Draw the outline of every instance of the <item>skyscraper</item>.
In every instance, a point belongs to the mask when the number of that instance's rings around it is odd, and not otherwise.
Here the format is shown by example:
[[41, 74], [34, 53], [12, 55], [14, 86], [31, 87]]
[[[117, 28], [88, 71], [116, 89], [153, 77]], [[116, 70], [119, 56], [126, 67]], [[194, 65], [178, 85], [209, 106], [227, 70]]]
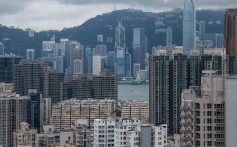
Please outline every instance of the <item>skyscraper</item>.
[[35, 50], [33, 49], [27, 49], [27, 59], [35, 59]]
[[4, 93], [0, 93], [0, 119], [0, 144], [4, 146], [2, 147], [13, 147], [13, 136], [14, 131], [20, 129], [20, 123], [26, 121], [26, 112], [27, 101], [29, 101], [29, 97], [25, 96], [19, 96], [18, 94], [6, 92], [2, 92]]
[[167, 53], [169, 54], [171, 50], [172, 45], [173, 43], [172, 44], [173, 38], [173, 32], [172, 27], [167, 27], [166, 32], [166, 47], [168, 52]]
[[122, 21], [119, 21], [117, 26], [115, 30], [115, 55], [116, 53], [115, 61], [116, 65], [115, 63], [115, 72], [117, 75], [117, 76], [121, 78], [125, 76], [125, 56], [126, 50], [125, 33], [125, 28], [122, 24]]
[[20, 63], [13, 66], [13, 74], [14, 90], [15, 90], [17, 94], [24, 95], [28, 95], [28, 90], [31, 89], [37, 89], [37, 91], [42, 92], [43, 90], [43, 82], [44, 72], [45, 72], [47, 67], [46, 63], [42, 60], [22, 60]]
[[205, 40], [206, 28], [205, 30], [206, 22], [204, 21], [200, 21], [199, 24], [199, 36], [200, 40], [203, 40], [201, 41]]
[[[224, 44], [225, 49], [226, 47], [227, 55], [234, 56], [236, 60], [237, 56], [237, 9], [229, 9], [226, 11], [225, 18], [225, 32], [224, 37], [225, 35]], [[237, 71], [237, 63], [235, 66], [235, 74]]]
[[85, 50], [83, 52], [83, 56], [84, 70], [83, 70], [85, 74], [92, 74], [92, 68], [93, 54], [92, 49], [87, 47], [87, 48], [82, 49]]
[[11, 56], [1, 56], [0, 59], [0, 82], [8, 83], [12, 83], [13, 81], [13, 68], [14, 64], [18, 64], [22, 59], [25, 59], [22, 57], [13, 55]]
[[147, 38], [145, 34], [145, 29], [143, 28], [134, 28], [133, 31], [133, 46], [132, 44], [133, 50], [133, 64], [140, 64], [140, 68], [143, 69], [145, 69], [145, 55], [147, 48]]
[[185, 0], [183, 14], [183, 46], [184, 54], [189, 56], [190, 49], [191, 49], [195, 48], [195, 44], [196, 28], [196, 13], [195, 9], [194, 0]]

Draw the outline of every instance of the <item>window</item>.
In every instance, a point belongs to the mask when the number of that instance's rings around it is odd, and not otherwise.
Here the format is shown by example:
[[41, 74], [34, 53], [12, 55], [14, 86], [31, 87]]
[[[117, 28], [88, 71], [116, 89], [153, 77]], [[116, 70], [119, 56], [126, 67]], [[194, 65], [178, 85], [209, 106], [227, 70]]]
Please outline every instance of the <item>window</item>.
[[207, 126], [207, 131], [212, 131], [212, 126]]
[[212, 111], [207, 111], [207, 116], [212, 116]]
[[207, 141], [207, 146], [212, 146], [212, 141]]
[[208, 133], [210, 134], [207, 134], [207, 138], [212, 138], [212, 134]]
[[207, 123], [212, 123], [212, 119], [207, 119]]
[[211, 109], [212, 108], [212, 104], [207, 104], [207, 109]]

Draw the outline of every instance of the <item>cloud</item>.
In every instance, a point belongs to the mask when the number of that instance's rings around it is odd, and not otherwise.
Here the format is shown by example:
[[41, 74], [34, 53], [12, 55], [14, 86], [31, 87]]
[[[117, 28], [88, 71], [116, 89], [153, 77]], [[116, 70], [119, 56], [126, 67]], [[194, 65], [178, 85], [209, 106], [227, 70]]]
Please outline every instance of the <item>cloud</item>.
[[[157, 12], [179, 7], [183, 7], [184, 0], [0, 0], [0, 19], [2, 24], [9, 26], [18, 26], [21, 28], [31, 28], [38, 31], [42, 30], [55, 29], [62, 29], [66, 27], [78, 26], [84, 22], [88, 19], [102, 13], [109, 12], [113, 10], [115, 3], [117, 9], [132, 8], [138, 9], [142, 9], [146, 11], [150, 11]], [[221, 0], [208, 0], [208, 2], [205, 0], [196, 0], [196, 8], [212, 8], [219, 9], [237, 7], [236, 0], [228, 0], [228, 2]]]

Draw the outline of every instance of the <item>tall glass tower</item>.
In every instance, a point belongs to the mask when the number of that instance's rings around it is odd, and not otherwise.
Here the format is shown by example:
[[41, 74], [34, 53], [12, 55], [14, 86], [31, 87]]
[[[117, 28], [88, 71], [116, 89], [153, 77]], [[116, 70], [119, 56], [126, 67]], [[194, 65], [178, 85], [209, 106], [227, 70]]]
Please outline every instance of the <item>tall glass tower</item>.
[[195, 44], [196, 28], [196, 13], [195, 9], [194, 0], [185, 0], [183, 14], [183, 50], [184, 54], [189, 56], [190, 54], [190, 49], [191, 49], [195, 48]]
[[125, 38], [125, 28], [122, 24], [122, 21], [119, 21], [117, 26], [115, 30], [115, 54], [116, 52], [115, 63], [116, 63], [115, 72], [119, 78], [121, 78], [125, 76], [125, 55], [126, 51]]

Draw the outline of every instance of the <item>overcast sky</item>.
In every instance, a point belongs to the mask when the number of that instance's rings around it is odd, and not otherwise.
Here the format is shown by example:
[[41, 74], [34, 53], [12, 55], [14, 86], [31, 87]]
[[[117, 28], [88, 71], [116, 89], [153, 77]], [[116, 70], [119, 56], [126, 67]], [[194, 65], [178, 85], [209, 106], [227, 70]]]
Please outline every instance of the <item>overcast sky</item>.
[[[87, 20], [98, 15], [106, 12], [110, 12], [114, 10], [114, 6], [116, 3], [116, 9], [121, 9], [130, 8], [141, 9], [145, 11], [150, 11], [157, 12], [166, 10], [170, 10], [173, 8], [183, 8], [184, 0], [0, 0], [0, 23], [4, 25], [18, 27], [23, 28], [30, 28], [37, 31], [52, 29], [58, 29], [60, 30], [66, 27], [70, 27], [77, 26], [81, 24]], [[237, 7], [237, 4], [236, 0], [196, 0], [195, 4], [198, 9], [207, 9], [205, 8], [221, 9]]]

